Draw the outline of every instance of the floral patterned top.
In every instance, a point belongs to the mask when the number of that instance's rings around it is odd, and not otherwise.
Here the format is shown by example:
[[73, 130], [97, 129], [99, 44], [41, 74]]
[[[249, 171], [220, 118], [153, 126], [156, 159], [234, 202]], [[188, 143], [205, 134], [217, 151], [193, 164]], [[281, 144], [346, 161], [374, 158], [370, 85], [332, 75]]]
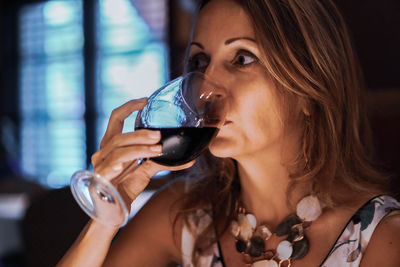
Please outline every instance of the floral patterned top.
[[[355, 267], [359, 266], [363, 254], [376, 227], [383, 218], [391, 212], [395, 210], [400, 210], [400, 204], [394, 198], [385, 195], [383, 196], [378, 196], [370, 200], [365, 204], [354, 214], [345, 227], [331, 250], [323, 261], [320, 267]], [[192, 258], [192, 254], [194, 247], [195, 237], [207, 227], [212, 221], [211, 215], [203, 210], [198, 210], [189, 218], [190, 225], [184, 225], [182, 233], [182, 267], [225, 267], [220, 248], [218, 243], [213, 244], [210, 249], [198, 257], [198, 261], [194, 263]], [[188, 229], [195, 229], [194, 233]]]

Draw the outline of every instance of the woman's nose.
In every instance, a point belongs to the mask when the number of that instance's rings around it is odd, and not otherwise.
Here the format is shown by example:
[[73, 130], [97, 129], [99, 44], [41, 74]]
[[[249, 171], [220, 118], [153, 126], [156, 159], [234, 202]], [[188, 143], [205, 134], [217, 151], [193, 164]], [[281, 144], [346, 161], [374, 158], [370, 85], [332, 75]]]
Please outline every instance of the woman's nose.
[[203, 101], [213, 101], [217, 98], [225, 98], [227, 94], [226, 91], [225, 87], [223, 86], [211, 77], [207, 75], [200, 73], [194, 73], [194, 76], [192, 77], [192, 81], [191, 83], [194, 88], [197, 88], [197, 97]]
[[216, 67], [215, 65], [210, 63], [208, 67], [206, 69], [204, 73], [206, 80], [210, 83], [208, 84], [213, 84], [215, 88], [216, 88], [214, 93], [226, 97], [227, 91], [227, 81], [224, 77], [223, 69], [222, 71], [221, 68]]
[[220, 69], [216, 67], [216, 65], [212, 62], [211, 61], [205, 70], [204, 74], [209, 80], [214, 82], [215, 83], [220, 83], [219, 81], [221, 78], [221, 73]]

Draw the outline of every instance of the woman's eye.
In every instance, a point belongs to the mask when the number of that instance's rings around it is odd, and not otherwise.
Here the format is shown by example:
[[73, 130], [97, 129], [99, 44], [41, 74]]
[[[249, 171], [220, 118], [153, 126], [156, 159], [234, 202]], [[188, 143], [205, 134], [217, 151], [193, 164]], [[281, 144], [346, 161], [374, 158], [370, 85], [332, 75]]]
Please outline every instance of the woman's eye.
[[244, 67], [245, 66], [253, 63], [258, 61], [257, 57], [255, 56], [251, 53], [247, 51], [239, 51], [236, 55], [232, 63], [240, 67]]
[[189, 71], [201, 71], [205, 69], [208, 66], [209, 60], [208, 56], [203, 53], [199, 53], [190, 58], [188, 63], [189, 67]]

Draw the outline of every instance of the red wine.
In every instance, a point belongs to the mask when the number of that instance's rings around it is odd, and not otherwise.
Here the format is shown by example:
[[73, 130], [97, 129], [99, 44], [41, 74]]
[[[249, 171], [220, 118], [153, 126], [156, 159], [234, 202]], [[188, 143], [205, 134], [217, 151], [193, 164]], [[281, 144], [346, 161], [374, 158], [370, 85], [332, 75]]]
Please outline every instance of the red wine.
[[162, 156], [150, 158], [151, 160], [162, 165], [175, 166], [187, 163], [199, 156], [206, 148], [211, 140], [218, 132], [216, 127], [204, 127], [200, 128], [190, 127], [182, 127], [178, 128], [146, 128], [150, 130], [158, 130], [161, 132]]

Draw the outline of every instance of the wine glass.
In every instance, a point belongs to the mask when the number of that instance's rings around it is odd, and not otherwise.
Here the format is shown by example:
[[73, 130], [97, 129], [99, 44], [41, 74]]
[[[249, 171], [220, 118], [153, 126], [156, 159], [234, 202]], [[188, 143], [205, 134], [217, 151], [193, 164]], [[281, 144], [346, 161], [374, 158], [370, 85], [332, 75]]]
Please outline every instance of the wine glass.
[[[135, 130], [142, 129], [159, 130], [161, 134], [162, 155], [148, 159], [159, 164], [169, 166], [178, 166], [189, 162], [196, 158], [205, 150], [224, 122], [226, 110], [226, 93], [224, 88], [212, 81], [201, 72], [191, 72], [168, 83], [156, 91], [149, 97], [147, 105], [138, 113], [135, 122]], [[141, 165], [146, 159], [138, 159], [131, 162], [111, 183], [103, 178], [98, 174], [86, 170], [76, 172], [71, 178], [71, 190], [74, 197], [82, 209], [92, 218], [106, 225], [113, 226], [122, 226], [126, 224], [129, 216], [127, 206], [113, 184], [120, 182], [128, 173], [133, 171]]]

